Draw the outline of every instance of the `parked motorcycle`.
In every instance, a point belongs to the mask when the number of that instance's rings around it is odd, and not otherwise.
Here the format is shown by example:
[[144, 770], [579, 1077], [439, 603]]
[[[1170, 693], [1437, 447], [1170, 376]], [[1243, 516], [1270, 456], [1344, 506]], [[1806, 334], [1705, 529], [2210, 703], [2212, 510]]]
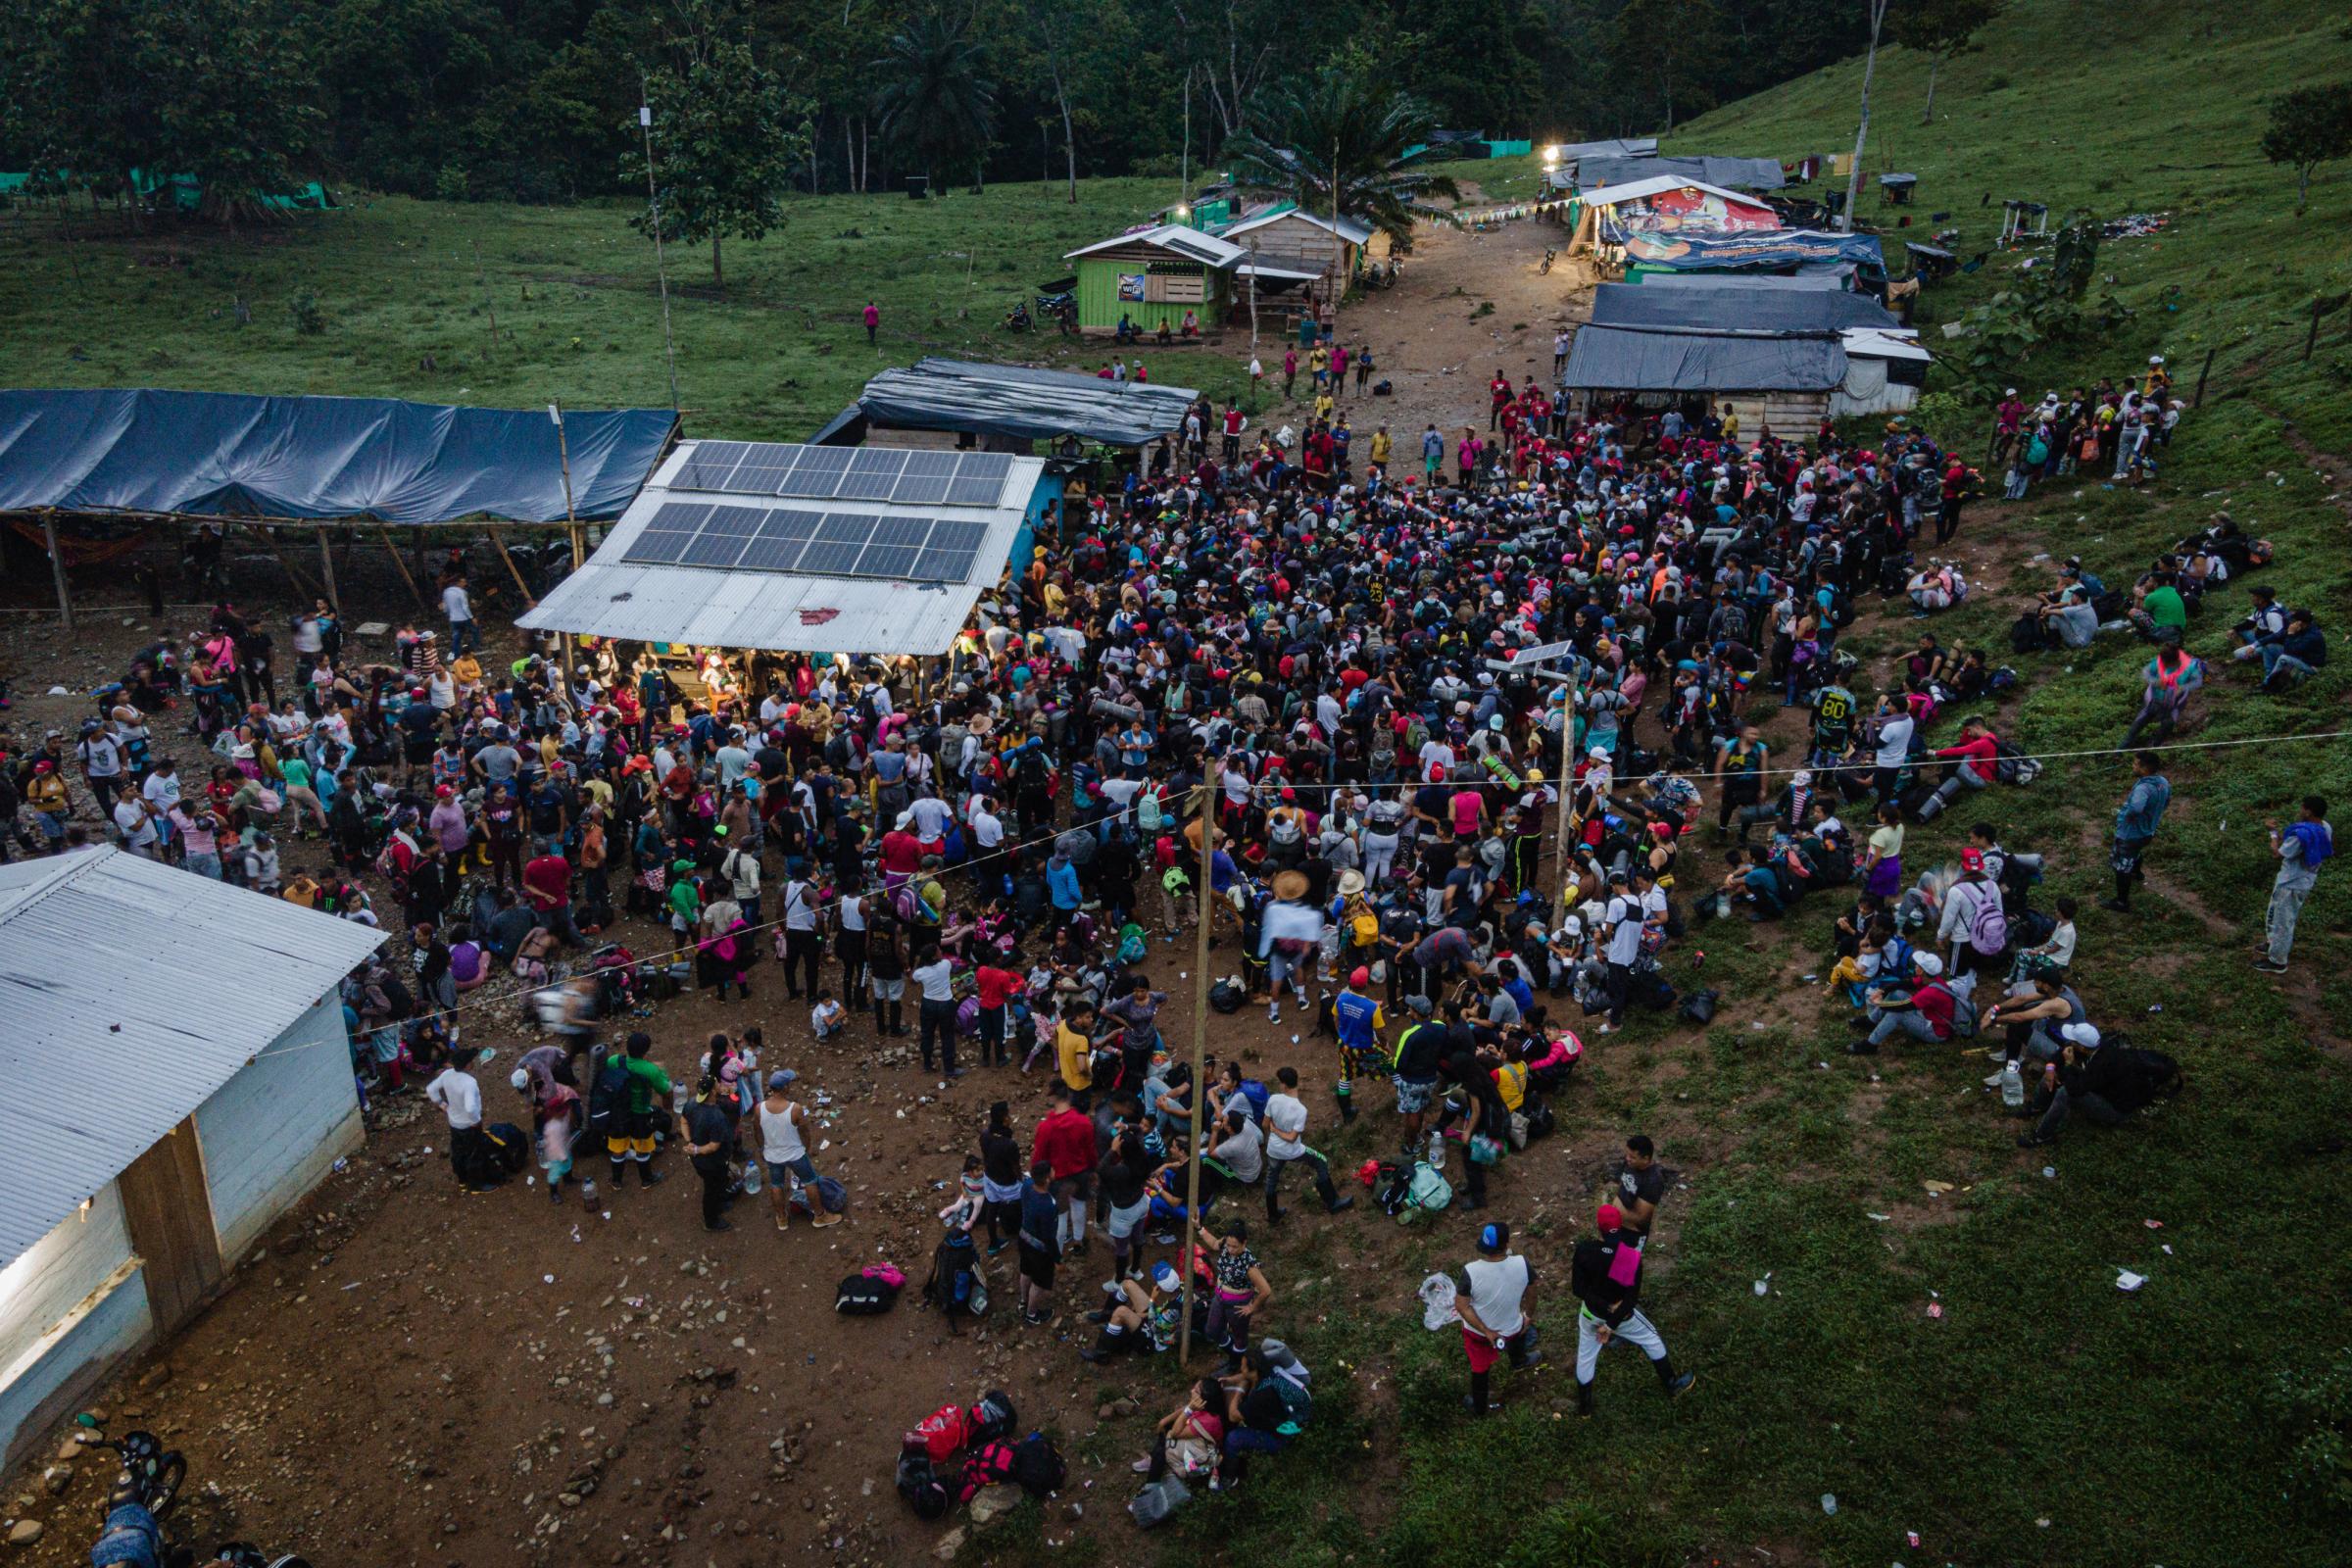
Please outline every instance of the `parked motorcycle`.
[[1004, 317], [1002, 324], [1008, 329], [1019, 331], [1029, 330], [1033, 324], [1033, 318], [1025, 301], [1017, 301], [1011, 311]]
[[1552, 269], [1556, 256], [1556, 248], [1547, 247], [1543, 260], [1538, 269], [1540, 274], [1547, 274]]
[[78, 1447], [108, 1449], [121, 1456], [121, 1467], [107, 1501], [102, 1533], [89, 1551], [92, 1568], [311, 1568], [306, 1560], [290, 1553], [273, 1557], [247, 1543], [228, 1543], [202, 1558], [184, 1544], [167, 1543], [161, 1520], [171, 1513], [186, 1477], [187, 1461], [180, 1451], [166, 1449], [155, 1433], [131, 1430], [120, 1442], [106, 1439], [98, 1418], [85, 1412], [76, 1417]]

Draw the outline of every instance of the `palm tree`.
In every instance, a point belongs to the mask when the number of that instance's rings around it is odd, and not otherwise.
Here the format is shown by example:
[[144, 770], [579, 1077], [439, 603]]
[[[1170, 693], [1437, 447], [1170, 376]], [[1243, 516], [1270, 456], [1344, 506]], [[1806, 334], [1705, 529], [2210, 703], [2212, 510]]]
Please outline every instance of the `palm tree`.
[[976, 179], [994, 136], [997, 111], [995, 85], [987, 75], [986, 48], [968, 35], [968, 21], [952, 21], [934, 9], [912, 16], [890, 40], [875, 70], [882, 79], [873, 105], [883, 133], [929, 172], [935, 164], [951, 167], [968, 157]]
[[1451, 213], [1429, 199], [1459, 196], [1450, 177], [1413, 171], [1407, 149], [1426, 142], [1437, 121], [1434, 108], [1383, 78], [1361, 72], [1326, 67], [1302, 83], [1285, 83], [1260, 95], [1253, 125], [1227, 145], [1233, 181], [1247, 192], [1290, 199], [1305, 212], [1325, 216], [1337, 210], [1388, 235], [1395, 250], [1409, 251], [1415, 220], [1453, 221]]

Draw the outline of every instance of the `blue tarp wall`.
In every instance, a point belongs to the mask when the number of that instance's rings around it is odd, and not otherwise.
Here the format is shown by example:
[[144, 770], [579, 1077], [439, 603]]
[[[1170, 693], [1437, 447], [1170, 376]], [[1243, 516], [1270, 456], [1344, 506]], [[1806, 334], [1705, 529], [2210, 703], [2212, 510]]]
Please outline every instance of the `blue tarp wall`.
[[[374, 399], [112, 390], [108, 391], [0, 391], [0, 511], [118, 512], [318, 519], [363, 518], [391, 523], [429, 524], [480, 516], [523, 523], [561, 523], [567, 516], [557, 430], [545, 409], [518, 411], [449, 407]], [[574, 514], [581, 519], [615, 518], [641, 489], [669, 442], [677, 416], [668, 409], [564, 413]]]

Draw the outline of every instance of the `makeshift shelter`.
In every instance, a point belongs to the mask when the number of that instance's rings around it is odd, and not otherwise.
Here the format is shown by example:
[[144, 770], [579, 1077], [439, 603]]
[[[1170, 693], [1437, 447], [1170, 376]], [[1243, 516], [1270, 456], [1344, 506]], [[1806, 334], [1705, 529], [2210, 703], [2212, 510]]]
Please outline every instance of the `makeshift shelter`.
[[1626, 282], [1660, 290], [1673, 289], [1702, 292], [1716, 290], [1791, 292], [1839, 291], [1848, 289], [1852, 275], [1851, 266], [1786, 274], [1758, 271], [1698, 272], [1652, 269], [1630, 273]]
[[1248, 253], [1228, 240], [1178, 224], [1164, 224], [1132, 231], [1065, 254], [1077, 267], [1076, 297], [1080, 327], [1087, 332], [1114, 333], [1122, 317], [1146, 334], [1155, 334], [1162, 324], [1179, 331], [1189, 311], [1203, 331], [1222, 323], [1236, 297], [1236, 270]]
[[35, 517], [52, 563], [62, 616], [72, 620], [58, 517], [99, 517], [138, 525], [213, 517], [254, 524], [307, 523], [318, 529], [326, 597], [336, 599], [327, 529], [410, 527], [493, 522], [572, 527], [621, 513], [675, 435], [677, 415], [667, 409], [553, 413], [423, 405], [385, 399], [260, 396], [146, 390], [0, 391], [0, 513]]
[[1221, 237], [1249, 253], [1243, 269], [1262, 277], [1306, 278], [1322, 282], [1327, 289], [1336, 280], [1344, 289], [1373, 233], [1369, 225], [1344, 216], [1336, 220], [1290, 205], [1252, 217], [1223, 229]]
[[1869, 296], [1833, 290], [1783, 290], [1731, 287], [1696, 290], [1604, 282], [1595, 291], [1591, 319], [1593, 325], [1738, 332], [1824, 332], [1858, 327], [1897, 330], [1897, 318]]
[[1840, 334], [1840, 344], [1847, 357], [1847, 374], [1832, 395], [1830, 412], [1834, 417], [1902, 412], [1914, 407], [1924, 386], [1933, 356], [1907, 331], [1853, 326]]
[[1055, 445], [1070, 437], [1130, 449], [1176, 435], [1198, 393], [1192, 388], [1156, 383], [1106, 380], [1093, 374], [926, 357], [910, 368], [886, 369], [869, 381], [858, 402], [811, 439], [817, 445], [860, 445], [872, 429], [950, 432], [972, 437], [984, 450], [1028, 453], [1039, 440]]
[[381, 932], [107, 847], [0, 867], [0, 1014], [9, 1021], [0, 1079], [0, 1426], [13, 1464], [122, 1360], [192, 1318], [240, 1257], [364, 1140], [338, 981], [384, 940]]
[[1781, 164], [1776, 159], [1706, 156], [1677, 156], [1618, 157], [1597, 156], [1579, 159], [1577, 190], [1665, 176], [1683, 183], [1702, 183], [1750, 191], [1781, 190], [1787, 182]]
[[519, 626], [647, 643], [821, 654], [938, 655], [948, 652], [982, 594], [996, 586], [1060, 490], [1042, 458], [996, 453], [701, 441], [681, 444], [589, 560], [516, 621]]
[[1883, 286], [1886, 272], [1877, 236], [1829, 231], [1781, 229], [1776, 231], [1713, 235], [1690, 232], [1628, 231], [1621, 246], [1627, 281], [1652, 271], [1797, 272], [1814, 270]]
[[1589, 325], [1579, 330], [1560, 383], [1563, 392], [1584, 392], [1589, 407], [1616, 394], [1631, 394], [1638, 403], [1654, 406], [1684, 403], [1733, 407], [1749, 441], [1766, 429], [1784, 433], [1810, 432], [1830, 411], [1831, 396], [1845, 380], [1848, 359], [1836, 334], [1740, 334]]
[[1637, 234], [1666, 237], [1763, 233], [1779, 229], [1780, 219], [1766, 204], [1720, 187], [1691, 183], [1668, 175], [1589, 189], [1580, 196], [1581, 210], [1571, 233], [1570, 252], [1593, 255], [1605, 266], [1623, 266], [1628, 242]]

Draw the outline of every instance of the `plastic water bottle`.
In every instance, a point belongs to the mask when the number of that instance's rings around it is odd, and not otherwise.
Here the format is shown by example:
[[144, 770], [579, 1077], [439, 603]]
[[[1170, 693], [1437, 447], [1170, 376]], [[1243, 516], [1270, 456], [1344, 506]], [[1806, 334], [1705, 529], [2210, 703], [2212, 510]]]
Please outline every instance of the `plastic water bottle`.
[[1825, 1515], [1835, 1516], [1838, 1508], [1838, 1499], [1834, 1494], [1824, 1494], [1821, 1499], [1821, 1505]]
[[744, 1193], [748, 1196], [757, 1196], [763, 1188], [763, 1166], [759, 1159], [749, 1159], [743, 1165], [742, 1186]]
[[1442, 1172], [1446, 1167], [1446, 1153], [1445, 1139], [1441, 1133], [1432, 1130], [1428, 1138], [1427, 1163], [1435, 1170]]
[[2013, 1059], [2005, 1063], [2001, 1074], [2000, 1091], [2003, 1104], [2011, 1109], [2023, 1107], [2026, 1098], [2019, 1063]]

